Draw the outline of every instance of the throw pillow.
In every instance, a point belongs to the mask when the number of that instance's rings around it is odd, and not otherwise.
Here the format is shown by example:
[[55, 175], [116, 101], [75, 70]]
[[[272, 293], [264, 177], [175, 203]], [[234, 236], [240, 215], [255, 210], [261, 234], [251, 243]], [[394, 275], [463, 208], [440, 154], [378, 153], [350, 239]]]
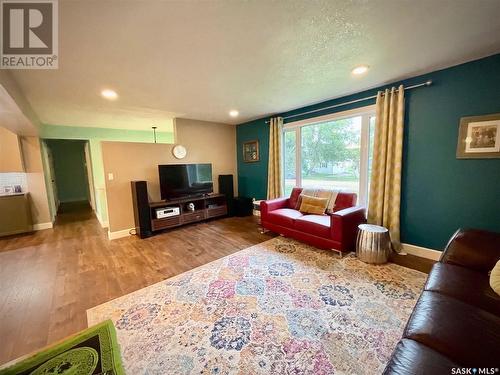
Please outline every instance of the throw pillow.
[[301, 205], [302, 201], [302, 196], [306, 195], [309, 196], [328, 199], [327, 207], [326, 209], [326, 213], [331, 213], [335, 211], [335, 207], [336, 201], [339, 191], [332, 189], [303, 189], [297, 200], [295, 207], [296, 210], [300, 210]]
[[319, 198], [311, 196], [306, 195], [302, 195], [302, 199], [300, 208], [300, 212], [304, 213], [313, 214], [320, 214], [318, 215], [324, 214], [328, 204], [329, 199], [325, 198]]
[[491, 288], [500, 296], [500, 261], [499, 259], [490, 274], [490, 278], [489, 280]]
[[335, 211], [336, 201], [339, 191], [337, 190], [328, 190], [328, 191], [330, 194], [328, 206], [327, 205], [326, 213], [332, 213]]
[[289, 202], [289, 208], [295, 209], [299, 209], [297, 207], [297, 203], [299, 199], [302, 189], [298, 188], [293, 188], [293, 189], [290, 195]]
[[300, 211], [300, 209], [302, 201], [302, 197], [305, 195], [314, 197], [316, 189], [303, 189], [298, 198], [296, 202], [296, 204], [295, 209]]

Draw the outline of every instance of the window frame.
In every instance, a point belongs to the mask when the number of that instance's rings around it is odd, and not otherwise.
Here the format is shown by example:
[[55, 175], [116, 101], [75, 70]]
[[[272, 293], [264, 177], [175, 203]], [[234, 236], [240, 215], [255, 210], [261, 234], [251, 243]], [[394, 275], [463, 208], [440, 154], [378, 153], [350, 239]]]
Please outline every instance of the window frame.
[[[302, 127], [330, 121], [340, 120], [353, 117], [361, 117], [360, 152], [360, 173], [358, 199], [358, 205], [367, 206], [369, 191], [368, 193], [369, 179], [368, 172], [369, 152], [370, 118], [376, 116], [376, 105], [370, 105], [357, 108], [301, 120], [288, 122], [284, 124], [282, 131], [282, 145], [286, 144], [284, 138], [286, 132], [295, 132], [295, 148], [296, 152], [295, 159], [295, 174], [296, 186], [302, 186], [302, 166], [301, 162], [302, 146]], [[283, 191], [285, 191], [285, 167], [284, 160], [285, 150], [283, 147], [282, 160], [282, 177]]]

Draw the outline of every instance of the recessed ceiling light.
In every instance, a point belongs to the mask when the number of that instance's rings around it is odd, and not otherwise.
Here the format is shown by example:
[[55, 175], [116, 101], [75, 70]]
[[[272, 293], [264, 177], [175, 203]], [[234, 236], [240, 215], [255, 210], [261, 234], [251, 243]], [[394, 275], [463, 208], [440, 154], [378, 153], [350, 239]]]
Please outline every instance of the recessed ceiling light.
[[352, 70], [352, 74], [357, 75], [361, 75], [367, 72], [369, 68], [367, 65], [361, 65], [356, 67]]
[[109, 100], [113, 100], [117, 99], [118, 95], [114, 90], [106, 89], [104, 90], [102, 90], [101, 93], [102, 97], [103, 97]]
[[237, 117], [239, 115], [239, 111], [235, 110], [231, 110], [229, 113], [230, 116], [233, 117]]

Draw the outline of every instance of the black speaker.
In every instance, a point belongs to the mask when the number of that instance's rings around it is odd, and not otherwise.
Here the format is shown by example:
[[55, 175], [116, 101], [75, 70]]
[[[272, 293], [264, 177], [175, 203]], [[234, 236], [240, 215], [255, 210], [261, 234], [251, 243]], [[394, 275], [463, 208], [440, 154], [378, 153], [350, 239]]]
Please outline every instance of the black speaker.
[[132, 194], [133, 200], [134, 214], [136, 234], [141, 238], [149, 237], [152, 235], [151, 220], [151, 210], [149, 205], [149, 201], [146, 181], [131, 181]]
[[234, 199], [234, 215], [239, 217], [250, 216], [253, 214], [253, 202], [252, 198], [246, 197], [238, 197]]
[[233, 177], [232, 173], [227, 175], [218, 175], [219, 189], [219, 193], [225, 195], [227, 200], [228, 212], [229, 217], [234, 215], [234, 190]]

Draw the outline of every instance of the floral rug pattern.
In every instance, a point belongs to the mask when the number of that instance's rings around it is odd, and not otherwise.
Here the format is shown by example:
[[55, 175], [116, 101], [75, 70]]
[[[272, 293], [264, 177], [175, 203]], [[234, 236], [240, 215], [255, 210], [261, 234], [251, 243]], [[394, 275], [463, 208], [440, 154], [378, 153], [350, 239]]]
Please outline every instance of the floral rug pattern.
[[128, 374], [274, 374], [370, 374], [381, 373], [402, 332], [425, 281], [425, 274], [390, 263], [378, 266], [365, 264], [351, 254], [339, 259], [331, 251], [325, 251], [285, 238], [276, 238], [93, 308], [87, 311], [89, 326], [110, 318], [114, 322], [122, 352], [123, 363]]

